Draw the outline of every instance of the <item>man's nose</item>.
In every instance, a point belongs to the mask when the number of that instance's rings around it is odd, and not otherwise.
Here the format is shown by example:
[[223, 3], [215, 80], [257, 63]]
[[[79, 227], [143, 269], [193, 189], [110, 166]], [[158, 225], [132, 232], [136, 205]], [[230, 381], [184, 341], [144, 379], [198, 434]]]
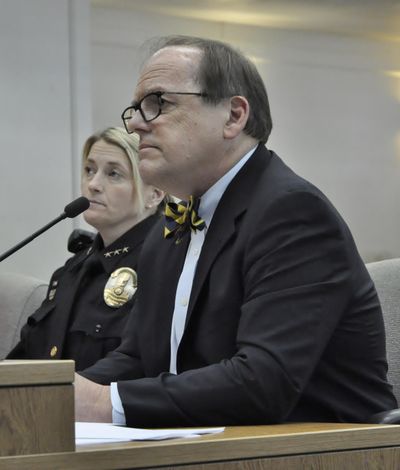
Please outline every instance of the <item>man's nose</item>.
[[135, 132], [141, 131], [145, 131], [149, 128], [148, 124], [144, 119], [139, 110], [137, 110], [132, 116], [127, 123], [127, 128], [130, 133]]

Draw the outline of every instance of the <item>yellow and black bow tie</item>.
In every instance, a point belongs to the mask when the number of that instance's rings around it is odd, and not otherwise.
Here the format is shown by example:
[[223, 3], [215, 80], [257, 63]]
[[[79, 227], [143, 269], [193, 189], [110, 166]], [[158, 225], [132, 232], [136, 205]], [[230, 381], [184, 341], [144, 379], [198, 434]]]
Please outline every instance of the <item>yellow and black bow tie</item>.
[[186, 232], [192, 230], [195, 232], [198, 230], [203, 230], [205, 227], [205, 221], [199, 217], [197, 213], [200, 202], [200, 198], [195, 198], [191, 195], [189, 201], [181, 201], [177, 203], [171, 202], [166, 204], [165, 211], [165, 217], [164, 238], [178, 237], [176, 243], [178, 243]]

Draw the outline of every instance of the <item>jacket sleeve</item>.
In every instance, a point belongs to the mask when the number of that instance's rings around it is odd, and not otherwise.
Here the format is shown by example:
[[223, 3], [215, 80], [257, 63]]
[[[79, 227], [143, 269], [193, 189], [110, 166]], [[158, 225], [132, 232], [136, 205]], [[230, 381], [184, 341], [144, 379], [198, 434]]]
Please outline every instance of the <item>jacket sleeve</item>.
[[[99, 384], [108, 385], [112, 382], [136, 378], [140, 378], [144, 376], [139, 355], [136, 348], [135, 333], [137, 332], [136, 321], [136, 307], [137, 303], [135, 302], [122, 335], [122, 340], [121, 344], [116, 350], [112, 351], [93, 365], [83, 370], [78, 372], [82, 376]], [[129, 350], [129, 354], [125, 351]]]

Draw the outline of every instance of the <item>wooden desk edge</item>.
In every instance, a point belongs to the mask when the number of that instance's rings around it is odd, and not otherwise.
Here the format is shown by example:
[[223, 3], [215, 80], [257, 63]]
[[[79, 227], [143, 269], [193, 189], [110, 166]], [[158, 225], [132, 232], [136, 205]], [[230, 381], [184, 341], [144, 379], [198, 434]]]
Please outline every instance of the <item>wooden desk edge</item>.
[[12, 360], [4, 359], [0, 361], [0, 387], [9, 386], [26, 386], [74, 383], [75, 362], [71, 360]]
[[162, 441], [133, 442], [78, 446], [76, 452], [68, 452], [6, 457], [0, 458], [0, 469], [11, 469], [28, 468], [33, 469], [74, 468], [74, 464], [80, 468], [94, 468], [99, 469], [153, 467], [164, 465], [179, 465], [256, 458], [263, 458], [349, 450], [371, 449], [400, 446], [400, 426], [392, 425], [349, 425], [314, 423], [303, 424], [245, 427], [227, 427], [224, 433], [193, 438]]

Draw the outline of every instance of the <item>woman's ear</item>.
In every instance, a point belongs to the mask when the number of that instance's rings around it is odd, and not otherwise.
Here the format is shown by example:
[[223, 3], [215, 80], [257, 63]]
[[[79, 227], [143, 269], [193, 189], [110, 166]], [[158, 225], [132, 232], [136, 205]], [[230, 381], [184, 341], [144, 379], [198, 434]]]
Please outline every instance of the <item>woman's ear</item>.
[[161, 190], [155, 187], [151, 187], [151, 189], [146, 199], [145, 208], [148, 209], [155, 207], [157, 207], [161, 202], [164, 199], [165, 195], [164, 191]]
[[247, 123], [249, 115], [249, 104], [246, 98], [242, 96], [232, 96], [229, 103], [230, 104], [229, 117], [225, 124], [224, 129], [224, 138], [228, 139], [232, 139], [236, 137], [245, 127]]

